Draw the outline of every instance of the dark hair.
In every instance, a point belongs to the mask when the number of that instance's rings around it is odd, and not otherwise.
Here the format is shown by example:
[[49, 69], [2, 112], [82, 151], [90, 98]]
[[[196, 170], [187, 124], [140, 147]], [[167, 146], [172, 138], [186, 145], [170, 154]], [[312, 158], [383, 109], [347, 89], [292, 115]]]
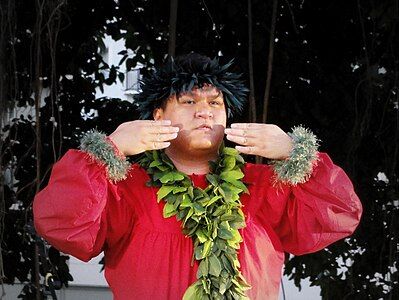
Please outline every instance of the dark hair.
[[222, 92], [226, 103], [228, 114], [230, 116], [235, 112], [241, 111], [246, 98], [247, 90], [240, 78], [242, 74], [233, 73], [228, 70], [232, 64], [233, 60], [224, 65], [220, 65], [218, 58], [211, 59], [206, 56], [194, 52], [174, 58], [169, 58], [164, 65], [158, 68], [147, 76], [143, 77], [140, 84], [142, 90], [140, 94], [136, 95], [134, 99], [137, 104], [142, 119], [151, 119], [154, 110], [165, 106], [165, 102], [171, 95], [180, 93], [190, 91], [195, 87], [201, 88], [204, 84], [209, 84], [214, 86]]
[[[198, 71], [202, 70], [204, 66], [210, 63], [211, 59], [207, 56], [193, 52], [190, 52], [190, 53], [177, 56], [174, 60], [176, 67], [187, 73], [198, 73]], [[160, 105], [155, 108], [160, 108], [165, 109], [170, 96], [168, 98], [162, 99]], [[197, 86], [200, 87], [202, 86]]]
[[183, 70], [188, 73], [197, 73], [202, 70], [203, 70], [204, 66], [210, 63], [211, 59], [207, 56], [196, 53], [192, 52], [190, 53], [178, 56], [174, 59], [175, 65]]

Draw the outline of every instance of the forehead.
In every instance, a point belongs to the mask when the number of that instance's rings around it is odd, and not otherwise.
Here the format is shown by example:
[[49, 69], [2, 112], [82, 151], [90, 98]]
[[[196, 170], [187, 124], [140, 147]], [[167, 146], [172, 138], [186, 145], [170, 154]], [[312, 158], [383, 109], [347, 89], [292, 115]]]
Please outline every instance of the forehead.
[[195, 97], [200, 97], [200, 98], [204, 97], [211, 98], [215, 98], [222, 95], [221, 91], [215, 87], [211, 85], [207, 84], [209, 85], [205, 85], [202, 87], [201, 88], [195, 87], [190, 91], [180, 93], [179, 96], [180, 97], [186, 96]]

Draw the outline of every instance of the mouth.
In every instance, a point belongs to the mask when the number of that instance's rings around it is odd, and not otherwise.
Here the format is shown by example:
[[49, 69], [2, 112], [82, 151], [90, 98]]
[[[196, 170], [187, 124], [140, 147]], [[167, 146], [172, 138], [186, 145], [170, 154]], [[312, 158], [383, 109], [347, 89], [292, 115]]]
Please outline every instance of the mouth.
[[211, 126], [207, 124], [202, 124], [194, 129], [204, 131], [210, 131], [212, 130], [212, 126]]

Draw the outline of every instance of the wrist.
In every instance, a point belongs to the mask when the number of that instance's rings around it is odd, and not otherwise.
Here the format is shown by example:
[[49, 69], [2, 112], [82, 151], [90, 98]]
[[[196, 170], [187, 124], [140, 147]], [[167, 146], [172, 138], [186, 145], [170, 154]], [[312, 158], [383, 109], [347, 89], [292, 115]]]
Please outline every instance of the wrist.
[[120, 144], [117, 138], [114, 134], [112, 134], [106, 137], [106, 138], [108, 142], [112, 145], [115, 152], [118, 156], [122, 156], [125, 157], [127, 156], [123, 150], [123, 149]]

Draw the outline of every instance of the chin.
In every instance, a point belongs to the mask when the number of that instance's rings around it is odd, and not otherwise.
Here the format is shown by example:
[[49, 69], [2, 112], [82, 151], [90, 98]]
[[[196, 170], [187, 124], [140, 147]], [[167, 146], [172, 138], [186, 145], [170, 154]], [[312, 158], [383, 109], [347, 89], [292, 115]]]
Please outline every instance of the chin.
[[221, 141], [211, 140], [207, 139], [205, 140], [197, 140], [193, 142], [190, 143], [190, 147], [188, 147], [192, 150], [212, 150], [216, 151], [218, 150], [221, 143]]

